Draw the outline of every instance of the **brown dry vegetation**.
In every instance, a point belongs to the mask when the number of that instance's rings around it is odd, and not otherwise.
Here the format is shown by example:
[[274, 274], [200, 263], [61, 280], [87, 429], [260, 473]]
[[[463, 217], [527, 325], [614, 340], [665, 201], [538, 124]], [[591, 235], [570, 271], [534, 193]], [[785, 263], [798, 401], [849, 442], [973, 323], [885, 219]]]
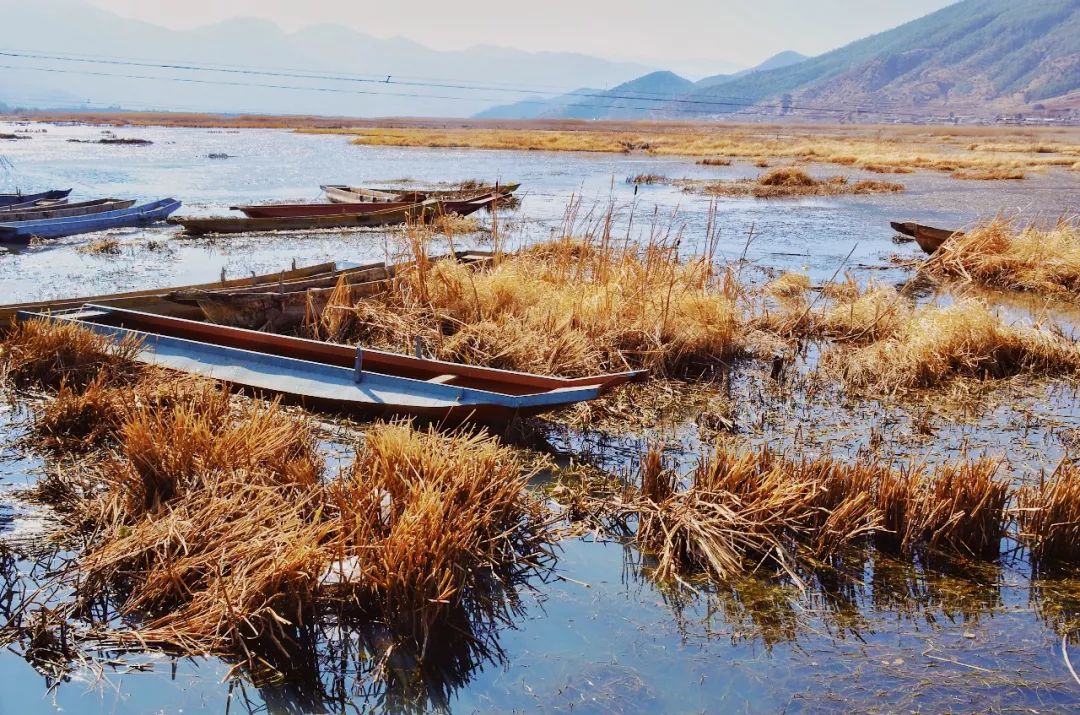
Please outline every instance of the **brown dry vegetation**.
[[398, 276], [390, 290], [376, 298], [359, 302], [334, 299], [318, 325], [313, 326], [314, 334], [338, 341], [361, 341], [394, 349], [410, 349], [414, 336], [422, 336], [430, 351], [442, 359], [570, 377], [642, 366], [661, 374], [692, 374], [706, 372], [742, 353], [744, 347], [738, 288], [732, 275], [717, 270], [709, 258], [681, 259], [676, 245], [654, 244], [643, 249], [603, 240], [598, 244], [566, 238], [502, 257], [491, 269], [479, 273], [465, 265], [448, 261], [431, 263], [421, 254], [414, 267]]
[[748, 195], [760, 198], [773, 198], [851, 194], [889, 193], [903, 191], [905, 186], [897, 183], [871, 180], [851, 182], [845, 177], [833, 177], [825, 179], [815, 178], [799, 167], [781, 167], [772, 170], [752, 180], [744, 180], [712, 182], [701, 185], [701, 189], [704, 193], [720, 196], [739, 196]]
[[[357, 447], [353, 465], [336, 476], [326, 473], [311, 423], [277, 405], [237, 400], [213, 383], [168, 375], [157, 370], [133, 371], [115, 353], [103, 353], [92, 334], [76, 335], [70, 326], [33, 322], [8, 339], [3, 355], [8, 379], [60, 388], [55, 398], [40, 405], [34, 425], [45, 444], [60, 439], [64, 447], [99, 448], [89, 467], [62, 470], [44, 483], [37, 496], [62, 507], [71, 525], [90, 538], [69, 574], [79, 581], [78, 606], [90, 609], [109, 596], [131, 630], [90, 631], [91, 638], [129, 645], [155, 644], [235, 658], [250, 668], [265, 670], [322, 612], [335, 611], [339, 625], [349, 618], [382, 623], [416, 660], [423, 662], [428, 643], [448, 636], [469, 641], [469, 628], [503, 620], [518, 607], [517, 588], [548, 559], [547, 516], [523, 488], [531, 475], [513, 452], [482, 433], [420, 431], [407, 424], [375, 424]], [[86, 347], [60, 361], [28, 358], [29, 351], [67, 341]], [[65, 380], [72, 375], [82, 375], [79, 388]]]
[[1052, 227], [1044, 229], [1031, 225], [1019, 228], [1011, 221], [997, 219], [950, 239], [926, 262], [925, 270], [934, 275], [959, 279], [991, 287], [1032, 292], [1070, 300], [1080, 300], [1080, 227], [1072, 220], [1062, 220]]
[[1019, 169], [1003, 168], [987, 168], [989, 169], [963, 170], [959, 170], [952, 173], [951, 176], [956, 179], [965, 180], [988, 181], [1001, 180], [1021, 180], [1026, 178], [1025, 172]]
[[843, 463], [827, 458], [788, 460], [764, 450], [740, 453], [720, 447], [691, 474], [687, 488], [679, 488], [680, 476], [663, 467], [659, 453], [649, 452], [642, 461], [639, 490], [632, 489], [606, 505], [611, 513], [638, 517], [638, 546], [657, 557], [656, 576], [663, 580], [679, 580], [688, 573], [703, 571], [723, 580], [769, 564], [799, 581], [798, 566], [801, 559], [827, 559], [846, 546], [873, 536], [877, 547], [904, 554], [941, 553], [980, 558], [996, 558], [1009, 518], [1006, 507], [1010, 497], [1007, 482], [997, 478], [998, 461], [984, 460], [947, 465], [932, 474], [914, 467], [898, 470], [872, 462]]
[[1080, 556], [1080, 466], [1063, 461], [1048, 478], [1043, 478], [1038, 485], [1021, 489], [1017, 501], [1021, 541], [1030, 548], [1033, 566], [1040, 569], [1063, 563], [1076, 563]]

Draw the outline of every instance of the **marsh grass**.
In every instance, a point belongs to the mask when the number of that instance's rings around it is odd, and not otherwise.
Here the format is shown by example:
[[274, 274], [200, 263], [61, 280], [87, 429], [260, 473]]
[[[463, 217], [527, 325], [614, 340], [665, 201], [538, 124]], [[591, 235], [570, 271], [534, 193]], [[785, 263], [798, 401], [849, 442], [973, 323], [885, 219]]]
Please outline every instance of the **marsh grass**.
[[702, 461], [686, 480], [664, 465], [659, 453], [651, 451], [642, 458], [636, 492], [608, 495], [609, 513], [637, 518], [636, 538], [640, 548], [656, 557], [655, 578], [682, 583], [698, 571], [723, 581], [767, 566], [801, 584], [802, 568], [840, 556], [849, 547], [874, 541], [883, 549], [908, 556], [937, 554], [983, 559], [996, 559], [1010, 518], [1006, 508], [1011, 497], [1007, 480], [995, 478], [1001, 464], [993, 459], [947, 464], [931, 474], [915, 467], [897, 470], [884, 463], [861, 461], [849, 464], [826, 458], [791, 460], [767, 451], [743, 452], [721, 447]]
[[602, 229], [600, 234], [583, 240], [563, 238], [503, 256], [489, 269], [481, 272], [452, 261], [429, 262], [419, 242], [414, 267], [398, 276], [390, 290], [372, 300], [355, 301], [332, 298], [322, 320], [312, 328], [313, 333], [338, 341], [359, 341], [409, 351], [414, 337], [419, 335], [431, 353], [441, 358], [489, 366], [571, 377], [643, 366], [659, 374], [692, 375], [708, 372], [742, 353], [741, 289], [731, 273], [715, 266], [710, 253], [686, 259], [679, 254], [677, 239], [659, 239], [644, 247], [616, 241]]
[[62, 385], [80, 390], [100, 376], [107, 382], [121, 382], [132, 379], [140, 370], [133, 360], [140, 349], [138, 342], [127, 340], [117, 343], [74, 324], [35, 319], [16, 322], [8, 330], [0, 344], [0, 378], [18, 387], [58, 390]]
[[842, 346], [826, 352], [822, 367], [835, 373], [847, 386], [858, 390], [889, 394], [915, 389], [936, 388], [961, 377], [982, 380], [1002, 379], [1018, 375], [1074, 375], [1080, 368], [1080, 345], [1046, 329], [1008, 324], [980, 301], [969, 299], [944, 307], [929, 305], [913, 310], [897, 321], [892, 329], [870, 344], [859, 346]]
[[118, 239], [107, 237], [95, 239], [86, 244], [80, 246], [76, 249], [79, 253], [102, 256], [117, 255], [121, 254], [121, 245]]
[[1075, 564], [1080, 558], [1080, 466], [1062, 461], [1049, 477], [1044, 475], [1037, 485], [1025, 487], [1019, 491], [1017, 502], [1017, 516], [1020, 529], [1020, 539], [1030, 549], [1032, 564], [1038, 570], [1042, 571], [1066, 564]]
[[1026, 178], [1025, 172], [1019, 169], [997, 168], [990, 168], [988, 169], [962, 170], [955, 171], [951, 174], [952, 178], [963, 180], [987, 181], [1004, 180], [1022, 180]]
[[904, 185], [896, 183], [872, 180], [862, 180], [851, 182], [848, 178], [839, 176], [825, 179], [815, 178], [799, 167], [780, 167], [763, 174], [756, 179], [715, 182], [701, 184], [695, 183], [687, 184], [692, 187], [700, 185], [703, 192], [711, 195], [724, 196], [740, 196], [747, 195], [759, 198], [777, 198], [807, 196], [823, 196], [849, 194], [866, 194], [899, 192], [904, 190]]
[[1063, 219], [1047, 229], [1032, 225], [1018, 227], [1014, 221], [998, 218], [948, 240], [928, 261], [924, 268], [929, 274], [956, 279], [996, 288], [1024, 291], [1070, 300], [1080, 299], [1080, 229], [1074, 220]]

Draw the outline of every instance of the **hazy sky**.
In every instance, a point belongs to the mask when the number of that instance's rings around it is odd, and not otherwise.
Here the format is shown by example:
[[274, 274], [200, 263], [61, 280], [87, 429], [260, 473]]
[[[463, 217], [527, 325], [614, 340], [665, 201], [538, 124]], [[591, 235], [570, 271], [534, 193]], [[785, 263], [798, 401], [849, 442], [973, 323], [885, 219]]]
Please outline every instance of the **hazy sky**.
[[681, 0], [559, 0], [464, 3], [441, 0], [370, 1], [362, 0], [92, 0], [93, 4], [119, 14], [175, 28], [187, 28], [242, 16], [262, 17], [292, 31], [316, 23], [339, 23], [379, 37], [402, 36], [438, 49], [459, 49], [476, 44], [493, 44], [529, 50], [575, 51], [615, 59], [637, 60], [686, 68], [700, 61], [722, 62], [750, 67], [778, 51], [789, 48], [812, 56], [927, 14], [956, 0]]

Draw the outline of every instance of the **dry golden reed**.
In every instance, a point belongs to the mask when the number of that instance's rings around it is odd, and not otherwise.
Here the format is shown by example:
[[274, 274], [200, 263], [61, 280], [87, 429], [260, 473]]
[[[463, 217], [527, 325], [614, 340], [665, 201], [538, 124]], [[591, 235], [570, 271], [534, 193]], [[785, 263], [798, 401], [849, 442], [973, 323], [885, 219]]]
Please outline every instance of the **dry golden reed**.
[[702, 190], [707, 194], [723, 196], [736, 196], [747, 195], [759, 198], [778, 198], [808, 196], [825, 196], [847, 194], [865, 194], [899, 192], [904, 190], [904, 185], [896, 183], [872, 180], [861, 180], [852, 182], [846, 177], [839, 176], [822, 179], [815, 178], [799, 167], [780, 167], [763, 174], [756, 179], [715, 182], [703, 184]]
[[1030, 549], [1032, 562], [1036, 569], [1043, 570], [1066, 564], [1075, 564], [1080, 558], [1080, 467], [1064, 460], [1048, 478], [1044, 476], [1036, 486], [1030, 486], [1020, 489], [1017, 500], [1017, 516], [1020, 529], [1020, 540]]
[[0, 363], [2, 363], [3, 379], [17, 386], [57, 390], [63, 385], [80, 390], [103, 373], [106, 381], [129, 380], [138, 370], [132, 358], [139, 352], [139, 345], [131, 340], [118, 343], [71, 323], [36, 320], [18, 321], [9, 328], [0, 345]]
[[951, 238], [926, 262], [925, 270], [931, 274], [954, 278], [996, 288], [1033, 292], [1070, 300], [1080, 300], [1080, 228], [1074, 220], [1062, 220], [1050, 228], [1040, 228], [1033, 225], [1017, 228], [1014, 222], [999, 218]]

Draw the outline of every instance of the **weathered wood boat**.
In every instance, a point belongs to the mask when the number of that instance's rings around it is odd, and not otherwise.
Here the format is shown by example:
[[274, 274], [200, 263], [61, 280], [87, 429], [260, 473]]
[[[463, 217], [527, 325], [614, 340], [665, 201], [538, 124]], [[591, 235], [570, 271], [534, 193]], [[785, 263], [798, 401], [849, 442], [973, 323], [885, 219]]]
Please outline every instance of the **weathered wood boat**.
[[890, 226], [899, 233], [914, 238], [919, 247], [927, 254], [934, 254], [950, 237], [963, 235], [963, 231], [936, 228], [912, 222], [890, 222]]
[[100, 199], [89, 201], [40, 207], [14, 211], [7, 211], [0, 213], [0, 221], [5, 223], [80, 216], [85, 216], [129, 208], [135, 204], [134, 200]]
[[242, 278], [224, 279], [212, 282], [99, 295], [53, 299], [0, 306], [0, 331], [4, 330], [19, 311], [47, 312], [73, 309], [87, 303], [138, 310], [193, 319], [202, 319], [203, 314], [196, 304], [185, 305], [168, 299], [170, 293], [187, 289], [220, 290], [234, 290], [248, 288], [259, 290], [268, 285], [284, 286], [312, 279], [328, 279], [332, 284], [343, 271], [336, 262], [326, 262], [307, 267]]
[[360, 187], [344, 185], [321, 185], [320, 189], [325, 193], [329, 202], [334, 203], [398, 203], [399, 199], [394, 194], [372, 191]]
[[447, 200], [461, 200], [480, 195], [510, 195], [520, 188], [520, 183], [505, 184], [480, 185], [458, 188], [440, 188], [436, 187], [426, 188], [401, 187], [373, 188], [345, 185], [324, 185], [320, 186], [331, 203], [382, 202], [412, 201], [416, 202], [434, 199]]
[[90, 304], [74, 310], [49, 314], [22, 312], [19, 319], [39, 318], [74, 323], [115, 340], [134, 339], [142, 346], [137, 360], [182, 372], [200, 375], [227, 383], [234, 388], [280, 395], [309, 407], [379, 416], [401, 415], [418, 417], [449, 425], [471, 422], [505, 426], [517, 418], [544, 413], [595, 398], [620, 385], [646, 377], [644, 370], [571, 379], [555, 378], [517, 372], [478, 367], [223, 326]]
[[[326, 203], [280, 204], [234, 206], [230, 209], [240, 211], [250, 218], [281, 218], [370, 213], [375, 211], [406, 207], [416, 202], [401, 201], [396, 202]], [[442, 210], [447, 214], [454, 213], [461, 215], [467, 215], [508, 196], [508, 193], [495, 197], [488, 194], [480, 194], [457, 200], [443, 202]]]
[[441, 209], [438, 201], [417, 203], [360, 214], [346, 214], [265, 218], [216, 217], [206, 218], [181, 218], [170, 219], [170, 223], [182, 225], [189, 235], [222, 234], [280, 231], [304, 231], [324, 229], [357, 228], [369, 228], [399, 225], [411, 220], [423, 220], [428, 216], [438, 214]]
[[[321, 316], [335, 292], [341, 291], [340, 298], [354, 301], [386, 291], [400, 269], [414, 264], [410, 262], [394, 265], [379, 263], [342, 271], [335, 277], [317, 277], [274, 285], [266, 284], [234, 289], [205, 289], [183, 290], [168, 294], [167, 298], [175, 302], [196, 305], [200, 308], [206, 320], [215, 324], [259, 330], [286, 331]], [[494, 254], [484, 251], [468, 251], [428, 259], [434, 262], [452, 257], [461, 262], [474, 267], [490, 263]]]
[[65, 199], [71, 192], [70, 188], [65, 190], [52, 190], [41, 192], [28, 194], [18, 193], [12, 193], [0, 194], [0, 206], [5, 206], [15, 204], [22, 204], [39, 200], [60, 199]]
[[164, 199], [152, 203], [85, 216], [78, 216], [6, 223], [0, 223], [0, 243], [28, 244], [33, 239], [51, 239], [94, 232], [116, 228], [146, 226], [163, 220], [180, 207], [182, 203], [174, 199]]
[[41, 199], [5, 205], [0, 207], [0, 216], [6, 215], [11, 212], [40, 208], [54, 208], [69, 204], [68, 199], [62, 198], [60, 199]]

